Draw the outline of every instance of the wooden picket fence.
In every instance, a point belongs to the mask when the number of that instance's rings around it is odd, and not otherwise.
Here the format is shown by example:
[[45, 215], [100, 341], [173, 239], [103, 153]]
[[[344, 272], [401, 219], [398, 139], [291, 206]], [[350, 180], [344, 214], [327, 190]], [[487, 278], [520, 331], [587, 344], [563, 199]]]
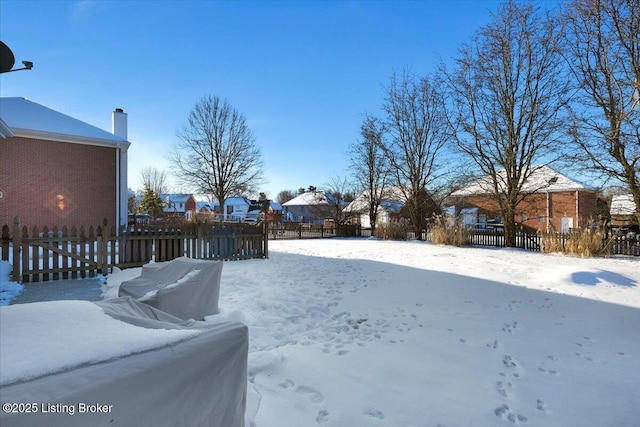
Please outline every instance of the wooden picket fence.
[[10, 261], [12, 265], [12, 281], [31, 282], [92, 277], [98, 274], [106, 275], [114, 267], [124, 268], [141, 266], [153, 260], [157, 262], [167, 261], [183, 256], [200, 259], [225, 260], [237, 260], [268, 257], [268, 239], [263, 227], [241, 224], [181, 224], [178, 228], [161, 225], [144, 227], [134, 226], [112, 227], [100, 226], [87, 229], [83, 227], [44, 228], [21, 226], [17, 217], [12, 227], [3, 226], [0, 241], [0, 259]]
[[[504, 231], [496, 230], [471, 230], [469, 233], [470, 244], [480, 246], [506, 247], [505, 241]], [[525, 232], [517, 232], [515, 247], [518, 248], [533, 251], [541, 251], [541, 239], [539, 235]]]
[[[603, 248], [608, 247], [610, 254], [615, 255], [640, 256], [640, 236], [636, 235], [614, 235], [603, 238], [601, 246]], [[474, 230], [469, 232], [469, 239], [471, 245], [483, 246], [506, 247], [504, 232], [499, 230]], [[542, 241], [542, 235], [523, 232], [518, 232], [516, 235], [516, 245], [513, 247], [533, 251], [541, 251], [543, 246]], [[560, 247], [564, 249], [570, 236], [570, 233], [556, 233], [549, 237]]]

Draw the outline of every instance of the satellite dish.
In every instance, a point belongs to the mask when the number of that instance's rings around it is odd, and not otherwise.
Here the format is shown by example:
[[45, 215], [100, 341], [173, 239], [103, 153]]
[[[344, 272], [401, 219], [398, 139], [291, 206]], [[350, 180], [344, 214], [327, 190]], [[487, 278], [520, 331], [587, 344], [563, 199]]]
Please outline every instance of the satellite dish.
[[12, 69], [15, 63], [15, 58], [11, 50], [4, 42], [0, 41], [0, 73], [8, 72]]

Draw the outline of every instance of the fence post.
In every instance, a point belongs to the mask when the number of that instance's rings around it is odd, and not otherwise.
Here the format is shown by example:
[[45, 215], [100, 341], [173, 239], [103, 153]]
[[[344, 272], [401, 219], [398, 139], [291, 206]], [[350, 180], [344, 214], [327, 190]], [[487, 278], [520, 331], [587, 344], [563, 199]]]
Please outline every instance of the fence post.
[[22, 245], [21, 237], [20, 222], [18, 216], [14, 217], [13, 242], [12, 279], [11, 281], [20, 282], [21, 274], [20, 261], [21, 243]]
[[97, 241], [98, 261], [97, 266], [99, 273], [105, 276], [108, 274], [108, 245], [107, 228], [105, 223], [102, 228], [98, 227], [97, 234]]
[[263, 236], [263, 247], [264, 252], [263, 254], [264, 258], [268, 258], [268, 252], [269, 232], [269, 224], [267, 219], [265, 218], [264, 222], [263, 223], [264, 226], [263, 231], [264, 231]]
[[204, 259], [204, 257], [202, 253], [203, 237], [203, 230], [204, 224], [199, 221], [196, 224], [196, 250], [194, 256], [197, 259]]
[[9, 226], [5, 224], [2, 228], [2, 235], [0, 243], [2, 247], [2, 260], [7, 261], [9, 260], [9, 243], [11, 239], [10, 240]]

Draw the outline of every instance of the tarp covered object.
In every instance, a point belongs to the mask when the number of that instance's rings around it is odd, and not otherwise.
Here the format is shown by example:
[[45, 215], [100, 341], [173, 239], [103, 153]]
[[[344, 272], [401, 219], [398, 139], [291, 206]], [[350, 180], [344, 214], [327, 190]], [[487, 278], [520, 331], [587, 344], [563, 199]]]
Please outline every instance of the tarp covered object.
[[222, 266], [222, 261], [200, 260], [192, 259], [185, 257], [181, 257], [168, 262], [148, 265], [144, 267], [140, 276], [134, 279], [122, 282], [119, 291], [119, 296], [130, 296], [183, 320], [191, 319], [203, 320], [205, 316], [218, 313], [218, 304]]
[[[12, 413], [0, 412], [0, 424], [4, 427], [35, 426], [110, 426], [174, 426], [243, 427], [246, 398], [248, 335], [247, 327], [237, 322], [210, 324], [180, 321], [128, 298], [121, 298], [97, 303], [109, 315], [123, 321], [130, 317], [134, 324], [144, 323], [146, 328], [196, 328], [202, 331], [194, 337], [178, 343], [104, 362], [75, 368], [40, 377], [29, 381], [7, 385], [0, 389], [1, 404], [35, 404], [36, 413]], [[82, 409], [95, 411], [79, 413]]]

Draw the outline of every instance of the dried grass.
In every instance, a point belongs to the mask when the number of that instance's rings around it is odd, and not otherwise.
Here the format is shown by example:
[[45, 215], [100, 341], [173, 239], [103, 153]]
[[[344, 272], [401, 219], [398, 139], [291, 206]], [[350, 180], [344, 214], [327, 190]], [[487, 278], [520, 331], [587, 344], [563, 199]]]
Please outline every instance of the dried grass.
[[431, 230], [431, 239], [434, 244], [438, 244], [456, 246], [464, 246], [470, 244], [470, 233], [464, 226], [457, 223], [447, 227], [446, 221], [441, 217], [437, 217]]
[[570, 233], [564, 234], [552, 232], [539, 232], [541, 239], [541, 252], [550, 253], [558, 252], [582, 257], [605, 256], [610, 255], [611, 248], [609, 244], [604, 245], [605, 239], [605, 235], [601, 230], [581, 229], [573, 229]]
[[407, 241], [410, 230], [408, 224], [401, 222], [397, 222], [399, 223], [381, 224], [376, 227], [376, 232], [379, 239], [386, 240], [400, 240]]

